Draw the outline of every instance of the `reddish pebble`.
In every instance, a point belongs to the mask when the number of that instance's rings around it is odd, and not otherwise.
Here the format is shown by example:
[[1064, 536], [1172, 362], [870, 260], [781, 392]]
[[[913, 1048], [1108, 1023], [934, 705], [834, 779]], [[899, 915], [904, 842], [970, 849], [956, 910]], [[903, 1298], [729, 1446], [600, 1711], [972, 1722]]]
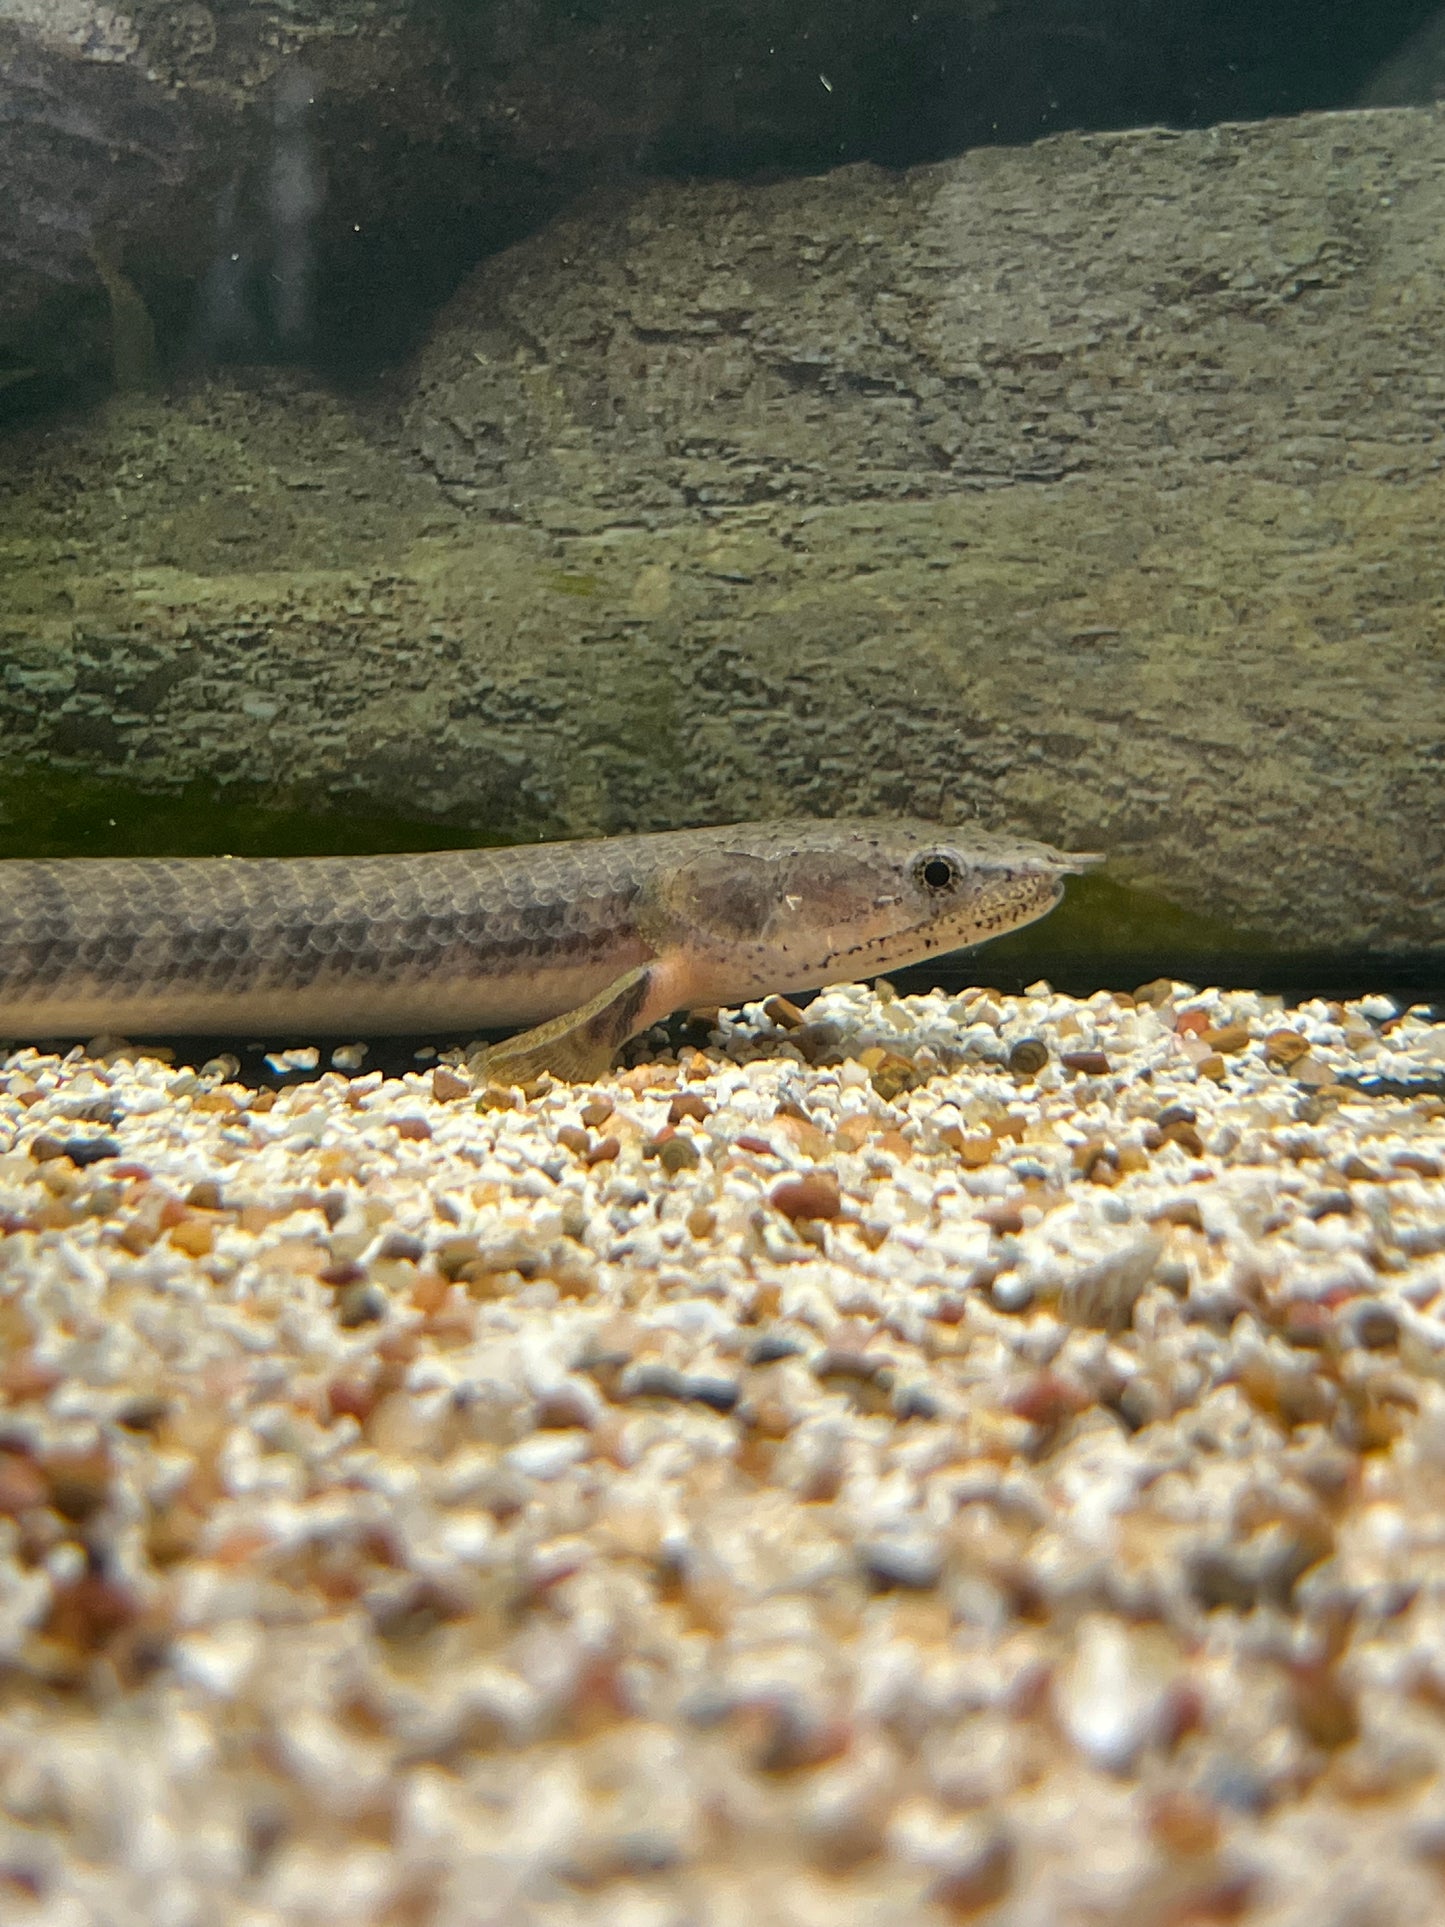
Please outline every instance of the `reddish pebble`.
[[1046, 1369], [1035, 1374], [1006, 1401], [1007, 1408], [1016, 1416], [1038, 1425], [1051, 1426], [1085, 1408], [1089, 1401], [1079, 1386], [1058, 1374]]
[[438, 1065], [433, 1072], [431, 1082], [431, 1092], [434, 1099], [440, 1102], [452, 1102], [471, 1094], [470, 1081], [444, 1065]]
[[821, 1170], [805, 1173], [795, 1178], [785, 1180], [773, 1189], [770, 1200], [780, 1212], [791, 1220], [835, 1219], [840, 1215], [842, 1204], [837, 1178], [830, 1171]]
[[1145, 1823], [1150, 1836], [1169, 1853], [1183, 1858], [1212, 1853], [1220, 1843], [1221, 1831], [1219, 1812], [1203, 1797], [1191, 1790], [1166, 1788], [1147, 1802]]
[[424, 1117], [413, 1115], [406, 1115], [392, 1121], [400, 1138], [410, 1140], [426, 1140], [432, 1137], [431, 1126]]
[[753, 1134], [740, 1134], [733, 1142], [737, 1149], [757, 1155], [768, 1156], [774, 1155], [773, 1147], [768, 1140]]
[[49, 1493], [47, 1482], [38, 1467], [27, 1457], [17, 1452], [0, 1451], [0, 1513], [13, 1516], [47, 1500]]
[[1107, 1054], [1098, 1050], [1081, 1050], [1061, 1053], [1060, 1062], [1068, 1070], [1087, 1075], [1103, 1075], [1108, 1073], [1110, 1066]]
[[334, 1381], [328, 1389], [327, 1400], [331, 1415], [335, 1418], [350, 1416], [363, 1423], [370, 1415], [377, 1401], [377, 1394], [374, 1385], [361, 1380], [344, 1378]]
[[63, 1374], [57, 1366], [41, 1362], [28, 1347], [11, 1357], [0, 1371], [0, 1399], [17, 1404], [46, 1397], [61, 1382]]

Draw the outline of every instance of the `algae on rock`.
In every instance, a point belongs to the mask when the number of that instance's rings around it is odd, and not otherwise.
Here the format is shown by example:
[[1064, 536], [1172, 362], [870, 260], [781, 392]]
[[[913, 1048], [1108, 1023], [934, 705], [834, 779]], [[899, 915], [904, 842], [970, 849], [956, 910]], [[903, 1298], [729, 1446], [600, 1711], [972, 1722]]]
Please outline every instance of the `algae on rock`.
[[151, 782], [218, 776], [525, 835], [871, 808], [978, 817], [1109, 852], [1117, 877], [1286, 944], [1445, 948], [1444, 653], [1445, 400], [1435, 347], [1445, 330], [1445, 115], [1405, 110], [1174, 134], [1067, 138], [886, 177], [871, 168], [766, 186], [668, 186], [603, 201], [485, 264], [447, 309], [395, 405], [348, 403], [281, 374], [116, 402], [103, 415], [9, 444], [3, 717], [9, 747]]

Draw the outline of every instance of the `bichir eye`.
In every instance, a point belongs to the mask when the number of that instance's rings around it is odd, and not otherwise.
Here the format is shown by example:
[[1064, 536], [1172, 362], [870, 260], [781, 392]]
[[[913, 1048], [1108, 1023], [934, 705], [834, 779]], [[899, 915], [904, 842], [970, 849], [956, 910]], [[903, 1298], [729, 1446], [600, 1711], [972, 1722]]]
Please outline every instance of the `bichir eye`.
[[954, 889], [960, 880], [960, 868], [955, 859], [941, 852], [933, 852], [919, 858], [914, 867], [914, 873], [918, 882], [930, 892], [941, 893]]

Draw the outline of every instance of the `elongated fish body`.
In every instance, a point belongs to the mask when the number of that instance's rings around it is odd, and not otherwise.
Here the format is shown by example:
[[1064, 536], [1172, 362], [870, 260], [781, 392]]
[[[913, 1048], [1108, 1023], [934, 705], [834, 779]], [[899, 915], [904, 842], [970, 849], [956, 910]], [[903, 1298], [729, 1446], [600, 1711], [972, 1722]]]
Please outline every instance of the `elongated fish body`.
[[1045, 914], [1061, 897], [1064, 877], [1098, 860], [1008, 836], [888, 819], [794, 821], [493, 849], [366, 857], [281, 859], [80, 859], [0, 862], [0, 1036], [362, 1033], [511, 1027], [581, 1017], [596, 1004], [607, 1013], [588, 1062], [675, 1008], [724, 1003], [887, 971], [993, 937]]

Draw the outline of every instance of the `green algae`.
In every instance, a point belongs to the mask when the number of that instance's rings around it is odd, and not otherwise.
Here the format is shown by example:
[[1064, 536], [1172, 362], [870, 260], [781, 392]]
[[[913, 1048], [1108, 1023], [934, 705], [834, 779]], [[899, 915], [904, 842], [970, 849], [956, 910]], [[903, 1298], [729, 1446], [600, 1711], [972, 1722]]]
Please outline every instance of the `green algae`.
[[0, 772], [0, 857], [211, 855], [260, 856], [347, 855], [429, 848], [473, 847], [511, 840], [485, 828], [421, 822], [398, 816], [319, 809], [305, 800], [197, 780], [176, 789], [156, 792], [71, 772], [30, 768]]

